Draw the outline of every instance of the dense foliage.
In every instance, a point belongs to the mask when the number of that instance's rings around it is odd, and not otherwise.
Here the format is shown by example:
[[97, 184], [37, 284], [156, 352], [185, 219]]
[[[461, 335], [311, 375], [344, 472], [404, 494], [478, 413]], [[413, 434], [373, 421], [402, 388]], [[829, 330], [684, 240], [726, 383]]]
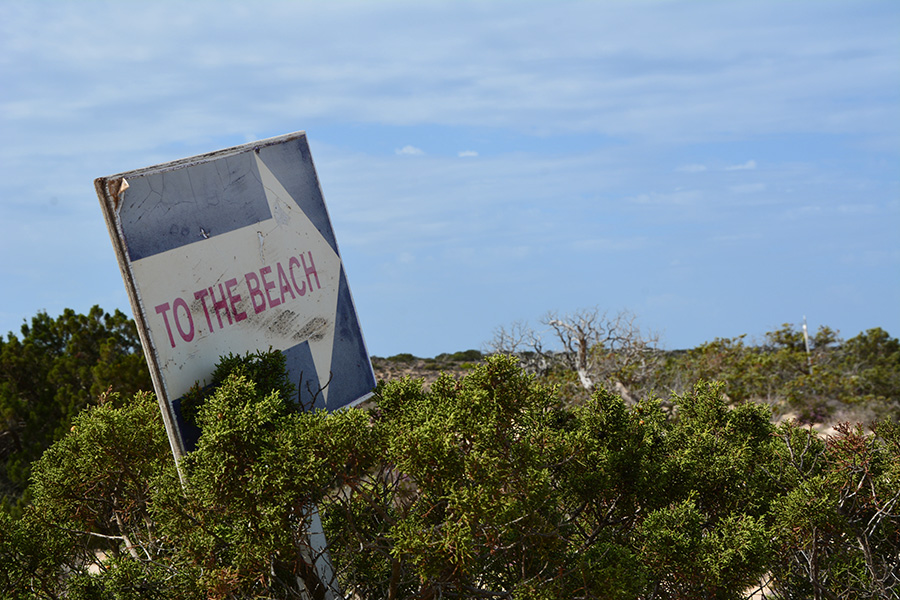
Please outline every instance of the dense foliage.
[[96, 403], [101, 395], [116, 392], [128, 395], [152, 388], [134, 322], [119, 310], [111, 315], [94, 306], [85, 316], [68, 309], [55, 319], [42, 312], [21, 328], [21, 338], [10, 332], [6, 338], [0, 335], [0, 508], [13, 509], [27, 503], [26, 491], [31, 465], [49, 445], [69, 430], [73, 419], [84, 407]]
[[671, 398], [673, 417], [653, 398], [630, 404], [610, 392], [598, 391], [582, 406], [566, 407], [557, 391], [524, 372], [512, 357], [494, 356], [459, 380], [444, 375], [426, 391], [418, 380], [404, 379], [380, 384], [372, 408], [332, 413], [295, 411], [276, 377], [260, 386], [246, 374], [271, 371], [279, 357], [264, 355], [234, 361], [216, 389], [198, 404], [196, 420], [202, 431], [196, 450], [180, 464], [187, 483], [182, 487], [171, 459], [155, 400], [148, 393], [126, 398], [111, 394], [76, 417], [71, 428], [36, 464], [32, 478], [33, 503], [20, 518], [0, 515], [0, 591], [9, 598], [324, 598], [307, 535], [314, 505], [319, 507], [340, 585], [348, 598], [744, 598], [756, 589], [770, 598], [885, 598], [900, 594], [900, 426], [884, 420], [869, 434], [848, 425], [826, 441], [793, 422], [774, 427], [767, 406], [751, 403], [730, 407], [721, 385], [703, 382]]
[[766, 334], [763, 343], [749, 345], [744, 336], [728, 339], [718, 339], [682, 353], [670, 355], [664, 369], [666, 375], [660, 378], [674, 387], [690, 385], [700, 377], [725, 382], [727, 395], [735, 402], [760, 401], [794, 413], [805, 423], [816, 423], [852, 416], [861, 421], [870, 421], [879, 418], [900, 418], [900, 342], [879, 328], [870, 329], [846, 341], [830, 328], [822, 327], [810, 339], [807, 353], [803, 332], [786, 323], [781, 329]]

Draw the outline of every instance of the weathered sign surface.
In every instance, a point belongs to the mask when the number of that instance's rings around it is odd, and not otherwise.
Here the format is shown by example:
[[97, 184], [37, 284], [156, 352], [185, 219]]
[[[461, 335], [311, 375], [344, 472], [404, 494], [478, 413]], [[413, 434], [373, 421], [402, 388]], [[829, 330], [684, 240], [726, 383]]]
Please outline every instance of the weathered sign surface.
[[96, 187], [124, 277], [176, 457], [191, 449], [197, 434], [180, 418], [180, 399], [197, 381], [203, 386], [221, 355], [275, 349], [285, 353], [289, 373], [305, 404], [334, 410], [357, 403], [371, 394], [375, 381], [335, 238], [304, 133], [300, 132], [165, 164], [97, 179]]

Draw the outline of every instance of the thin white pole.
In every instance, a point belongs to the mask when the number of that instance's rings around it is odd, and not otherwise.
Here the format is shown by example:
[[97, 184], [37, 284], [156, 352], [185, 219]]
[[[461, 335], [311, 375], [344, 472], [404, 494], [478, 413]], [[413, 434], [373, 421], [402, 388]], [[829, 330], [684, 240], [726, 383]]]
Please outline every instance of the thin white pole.
[[807, 357], [808, 370], [810, 375], [814, 374], [813, 373], [813, 367], [811, 357], [807, 322], [805, 314], [803, 320], [803, 326], [802, 326], [804, 338]]

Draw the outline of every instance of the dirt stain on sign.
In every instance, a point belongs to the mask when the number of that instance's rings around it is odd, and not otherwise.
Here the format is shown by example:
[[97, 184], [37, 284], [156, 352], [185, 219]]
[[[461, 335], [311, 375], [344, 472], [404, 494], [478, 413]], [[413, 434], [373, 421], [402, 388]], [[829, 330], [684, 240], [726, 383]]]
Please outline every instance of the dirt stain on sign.
[[311, 319], [301, 326], [297, 322], [303, 317], [291, 310], [284, 310], [266, 322], [266, 329], [273, 334], [282, 337], [288, 337], [298, 342], [307, 341], [319, 341], [325, 338], [329, 323], [325, 318], [318, 316]]

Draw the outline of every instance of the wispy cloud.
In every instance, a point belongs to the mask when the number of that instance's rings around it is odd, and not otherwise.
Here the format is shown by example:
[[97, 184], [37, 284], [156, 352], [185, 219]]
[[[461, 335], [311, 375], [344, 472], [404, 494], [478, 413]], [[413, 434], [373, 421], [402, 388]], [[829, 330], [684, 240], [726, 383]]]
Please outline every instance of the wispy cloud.
[[[246, 127], [282, 131], [284, 120], [323, 118], [408, 125], [421, 123], [522, 128], [524, 123], [539, 123], [548, 131], [570, 131], [664, 139], [710, 139], [725, 135], [791, 131], [864, 132], [897, 136], [896, 125], [884, 130], [897, 99], [874, 80], [891, 81], [898, 76], [888, 24], [862, 20], [845, 28], [826, 13], [843, 13], [839, 4], [810, 15], [806, 3], [749, 5], [712, 9], [703, 3], [662, 2], [648, 12], [626, 3], [522, 3], [512, 21], [506, 3], [491, 4], [474, 14], [454, 3], [332, 3], [326, 8], [310, 3], [273, 3], [254, 11], [229, 2], [229, 11], [201, 0], [179, 9], [179, 19], [171, 19], [166, 4], [54, 5], [52, 9], [0, 9], [0, 51], [8, 60], [2, 71], [8, 114], [26, 114], [36, 122], [62, 113], [76, 119], [125, 104], [144, 111], [143, 119], [133, 113], [117, 119], [124, 125], [146, 122], [146, 128], [177, 132], [198, 117], [184, 109], [202, 105], [206, 123], [201, 128], [228, 132]], [[92, 24], [99, 20], [130, 33], [128, 44], [94, 34]], [[60, 76], [32, 85], [9, 72], [26, 69], [33, 72], [47, 67]], [[864, 110], [834, 101], [847, 95], [848, 84], [867, 104]], [[789, 28], [773, 25], [772, 12], [799, 16]], [[374, 32], [396, 31], [399, 11], [410, 25], [386, 40]], [[298, 22], [306, 24], [304, 37], [290, 35]], [[336, 46], [332, 33], [339, 22], [341, 42]], [[448, 32], [466, 31], [466, 44]], [[192, 126], [180, 138], [195, 137], [198, 127]], [[111, 72], [129, 73], [111, 81]], [[180, 110], [160, 110], [174, 103]], [[522, 41], [544, 39], [542, 45]], [[690, 40], [678, 32], [691, 31]]]
[[703, 172], [707, 170], [706, 166], [702, 164], [689, 164], [680, 166], [675, 169], [676, 172], [695, 173]]
[[697, 190], [677, 190], [673, 192], [657, 192], [643, 193], [629, 199], [634, 204], [654, 205], [664, 205], [683, 206], [695, 204], [702, 198], [702, 193]]
[[732, 192], [741, 194], [756, 193], [765, 191], [767, 187], [765, 183], [758, 182], [754, 183], [739, 184], [728, 187]]
[[[80, 311], [109, 297], [127, 299], [91, 187], [93, 178], [296, 130], [307, 129], [323, 187], [360, 302], [378, 352], [423, 351], [419, 337], [444, 345], [469, 344], [512, 304], [520, 315], [536, 315], [563, 302], [626, 305], [665, 292], [720, 306], [746, 301], [748, 314], [761, 314], [770, 300], [707, 276], [767, 278], [818, 243], [821, 265], [848, 249], [860, 253], [894, 243], [900, 208], [895, 199], [900, 131], [898, 77], [900, 3], [739, 0], [727, 3], [663, 2], [495, 2], [477, 6], [446, 1], [224, 3], [199, 0], [180, 6], [174, 19], [170, 3], [100, 3], [0, 2], [0, 226], [0, 256], [29, 256], [0, 266], [0, 278], [17, 289], [2, 308], [14, 324], [43, 306], [52, 313], [69, 304]], [[868, 300], [833, 310], [854, 315], [896, 315], [899, 285], [880, 273], [849, 271], [833, 275]], [[421, 322], [443, 323], [466, 293], [478, 294], [483, 310], [441, 332], [397, 334], [391, 315], [416, 310]], [[620, 259], [603, 265], [616, 289], [588, 283], [577, 249], [610, 252], [629, 240], [650, 240]], [[686, 309], [678, 315], [657, 311], [660, 326], [677, 322], [684, 336], [727, 335], [709, 315]], [[709, 251], [710, 232], [734, 232], [734, 224], [770, 236], [755, 246], [736, 238], [730, 255]], [[819, 205], [839, 209], [809, 212], [809, 236], [777, 235], [782, 211]], [[672, 254], [703, 276], [667, 278], [661, 262]], [[404, 273], [378, 270], [391, 257], [415, 258]], [[496, 286], [497, 272], [515, 273], [523, 287]], [[128, 37], [95, 35], [98, 21], [109, 31], [128, 31]], [[766, 246], [778, 260], [768, 263], [752, 250]], [[464, 254], [480, 267], [458, 268]], [[900, 326], [896, 317], [870, 326]]]
[[425, 154], [424, 150], [411, 145], [407, 145], [394, 151], [398, 155], [416, 156], [420, 156]]
[[742, 164], [732, 165], [725, 167], [726, 172], [727, 171], [750, 170], [754, 170], [758, 167], [756, 161], [751, 159]]

